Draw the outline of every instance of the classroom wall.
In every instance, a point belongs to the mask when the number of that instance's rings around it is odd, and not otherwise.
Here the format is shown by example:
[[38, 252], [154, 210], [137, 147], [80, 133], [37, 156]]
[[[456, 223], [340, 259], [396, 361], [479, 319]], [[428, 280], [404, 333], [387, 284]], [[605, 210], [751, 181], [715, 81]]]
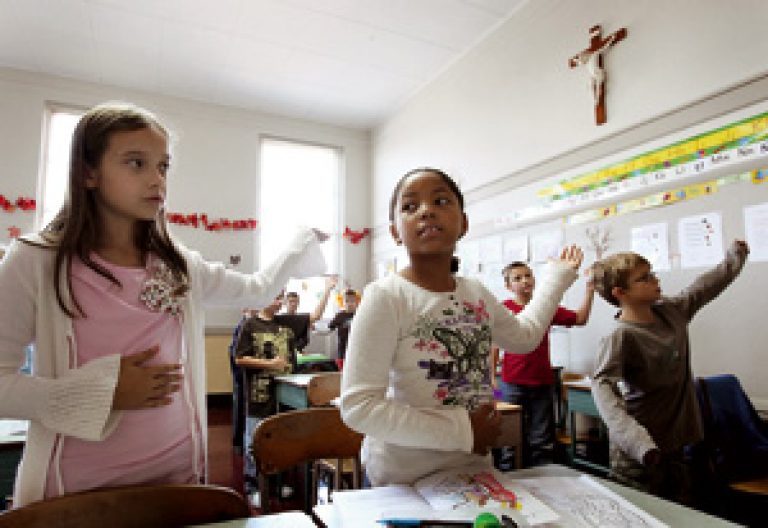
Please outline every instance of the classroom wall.
[[[38, 193], [38, 177], [41, 165], [41, 145], [44, 109], [47, 102], [87, 107], [106, 100], [127, 100], [151, 109], [168, 125], [176, 139], [173, 149], [173, 168], [168, 183], [168, 207], [170, 211], [207, 213], [209, 217], [258, 218], [259, 139], [263, 135], [339, 147], [343, 154], [343, 169], [340, 201], [340, 226], [351, 225], [355, 230], [369, 225], [370, 140], [368, 132], [343, 128], [131, 90], [73, 81], [55, 77], [0, 68], [0, 189], [0, 193], [13, 200], [18, 196], [40, 197]], [[240, 254], [243, 258], [237, 269], [248, 272], [258, 268], [258, 228], [252, 232], [228, 232], [212, 233], [183, 226], [171, 226], [172, 231], [187, 245], [200, 251], [207, 259], [228, 262], [230, 254]], [[341, 273], [355, 288], [366, 283], [369, 246], [367, 239], [357, 246], [341, 241]], [[25, 232], [33, 229], [34, 213], [19, 212], [8, 214], [0, 211], [0, 241], [8, 241], [7, 226], [16, 225]], [[209, 310], [207, 324], [226, 326], [238, 321], [237, 310]]]
[[[768, 19], [768, 4], [761, 1], [673, 0], [669, 2], [622, 0], [538, 0], [525, 3], [516, 14], [410, 100], [398, 113], [374, 131], [372, 146], [374, 223], [373, 263], [397, 252], [386, 231], [386, 208], [395, 180], [411, 167], [435, 165], [456, 176], [466, 193], [470, 223], [468, 241], [504, 231], [493, 219], [534, 202], [537, 182], [607, 159], [635, 145], [650, 145], [656, 138], [684, 130], [696, 130], [696, 125], [766, 99], [766, 40], [757, 38]], [[766, 290], [765, 264], [751, 264], [736, 284], [697, 318], [691, 327], [695, 374], [704, 375], [721, 372], [736, 372], [755, 402], [768, 408], [768, 391], [762, 382], [768, 374], [768, 363], [764, 359], [768, 335], [759, 316], [762, 311], [760, 291]], [[752, 189], [748, 187], [731, 188], [713, 196], [661, 210], [655, 209], [622, 217], [615, 221], [616, 238], [612, 250], [628, 249], [629, 226], [663, 218], [674, 232], [677, 218], [698, 211], [723, 210], [725, 241], [743, 234], [742, 205], [765, 201], [766, 188]], [[607, 124], [595, 127], [589, 80], [585, 69], [570, 70], [567, 59], [588, 46], [588, 27], [602, 23], [604, 35], [626, 26], [629, 36], [607, 53]], [[553, 336], [554, 345], [563, 349], [567, 368], [587, 373], [591, 370], [596, 345], [614, 311], [600, 299], [589, 327]], [[674, 270], [661, 277], [664, 289], [672, 293], [692, 279], [698, 270]], [[584, 243], [584, 226], [565, 229], [566, 242]], [[584, 287], [581, 281], [566, 295], [566, 303], [576, 304]], [[545, 230], [561, 223], [556, 221], [520, 228], [521, 232]]]

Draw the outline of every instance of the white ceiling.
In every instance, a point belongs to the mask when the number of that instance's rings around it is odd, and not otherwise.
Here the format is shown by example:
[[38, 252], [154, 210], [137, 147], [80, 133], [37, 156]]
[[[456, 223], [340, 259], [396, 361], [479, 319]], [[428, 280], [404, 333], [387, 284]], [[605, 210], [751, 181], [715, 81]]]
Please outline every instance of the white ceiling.
[[0, 65], [8, 67], [250, 109], [357, 128], [371, 128], [398, 109], [405, 100], [488, 34], [527, 0], [0, 0]]

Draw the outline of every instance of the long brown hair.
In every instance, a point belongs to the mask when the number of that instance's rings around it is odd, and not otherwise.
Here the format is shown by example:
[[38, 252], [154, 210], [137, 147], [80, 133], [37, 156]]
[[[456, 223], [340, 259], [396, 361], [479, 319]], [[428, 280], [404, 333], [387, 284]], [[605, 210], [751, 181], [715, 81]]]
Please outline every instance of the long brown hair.
[[[87, 171], [98, 169], [113, 133], [153, 128], [168, 137], [168, 132], [150, 112], [131, 104], [110, 102], [96, 106], [83, 115], [75, 129], [72, 140], [68, 190], [65, 202], [58, 214], [41, 232], [42, 238], [55, 247], [54, 283], [57, 300], [63, 311], [70, 317], [86, 315], [72, 292], [71, 273], [72, 256], [77, 256], [85, 265], [120, 287], [119, 281], [105, 268], [91, 258], [91, 254], [97, 247], [101, 231], [98, 219], [94, 190], [86, 187]], [[164, 211], [162, 208], [154, 220], [142, 220], [135, 222], [134, 241], [145, 262], [149, 253], [156, 254], [168, 267], [179, 285], [183, 285], [181, 293], [186, 289], [188, 274], [187, 264], [169, 236]], [[61, 286], [61, 273], [66, 264], [66, 279], [69, 296], [74, 307], [65, 301]]]

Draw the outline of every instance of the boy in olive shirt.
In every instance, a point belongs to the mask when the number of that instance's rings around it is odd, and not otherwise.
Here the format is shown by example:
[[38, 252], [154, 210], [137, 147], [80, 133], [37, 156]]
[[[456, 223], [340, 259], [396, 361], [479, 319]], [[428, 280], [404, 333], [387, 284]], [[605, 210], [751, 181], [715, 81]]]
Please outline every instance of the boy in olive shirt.
[[746, 243], [736, 240], [729, 249], [726, 258], [715, 268], [701, 275], [687, 288], [673, 297], [663, 297], [658, 280], [646, 258], [634, 253], [619, 253], [597, 262], [593, 267], [593, 279], [596, 290], [606, 301], [620, 308], [613, 331], [601, 341], [592, 384], [592, 392], [599, 411], [609, 429], [611, 476], [622, 483], [679, 502], [690, 503], [692, 491], [692, 468], [683, 455], [683, 447], [701, 441], [703, 437], [701, 421], [691, 370], [688, 324], [698, 310], [717, 296], [732, 282], [742, 269], [749, 251]]

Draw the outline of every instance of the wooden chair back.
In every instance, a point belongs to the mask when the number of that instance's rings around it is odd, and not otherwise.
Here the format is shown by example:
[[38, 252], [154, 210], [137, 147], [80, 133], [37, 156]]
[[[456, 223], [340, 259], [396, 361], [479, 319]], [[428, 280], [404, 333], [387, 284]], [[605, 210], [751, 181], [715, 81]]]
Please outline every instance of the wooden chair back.
[[307, 399], [309, 407], [326, 406], [330, 405], [332, 400], [340, 396], [341, 388], [341, 372], [329, 372], [327, 373], [317, 374], [312, 377], [307, 386]]
[[157, 485], [108, 488], [70, 494], [33, 503], [0, 515], [0, 528], [105, 528], [171, 528], [245, 518], [251, 516], [250, 507], [243, 497], [231, 489], [212, 485]]
[[269, 512], [269, 504], [267, 476], [276, 474], [303, 463], [309, 463], [321, 458], [353, 458], [355, 462], [355, 473], [359, 476], [362, 472], [359, 456], [363, 435], [350, 429], [342, 420], [338, 409], [334, 407], [316, 407], [303, 410], [284, 412], [269, 417], [262, 421], [254, 432], [252, 448], [259, 472], [259, 484], [262, 511]]

